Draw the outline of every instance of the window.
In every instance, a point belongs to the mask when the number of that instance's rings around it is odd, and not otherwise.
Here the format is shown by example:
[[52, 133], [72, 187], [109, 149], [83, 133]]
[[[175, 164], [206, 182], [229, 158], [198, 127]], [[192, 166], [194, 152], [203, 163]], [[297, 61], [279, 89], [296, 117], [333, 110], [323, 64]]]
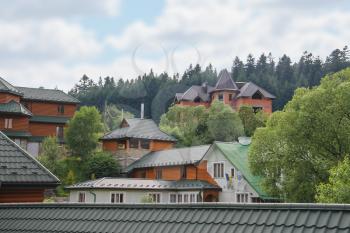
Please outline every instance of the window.
[[253, 107], [254, 114], [255, 113], [259, 113], [257, 112], [262, 111], [263, 108], [261, 107]]
[[139, 140], [137, 139], [132, 138], [129, 140], [130, 144], [130, 148], [133, 148], [138, 149], [139, 147]]
[[235, 176], [235, 169], [233, 168], [231, 168], [231, 178], [234, 178]]
[[59, 114], [63, 115], [65, 110], [64, 109], [64, 105], [58, 105], [57, 109]]
[[150, 193], [149, 195], [153, 203], [160, 203], [160, 195], [161, 197], [160, 193]]
[[218, 95], [218, 99], [219, 101], [223, 101], [223, 94], [221, 93], [219, 94]]
[[182, 179], [186, 179], [187, 175], [187, 170], [185, 166], [182, 166], [180, 169], [181, 180]]
[[175, 194], [170, 194], [170, 203], [176, 203], [176, 199], [177, 195]]
[[162, 179], [162, 169], [160, 168], [156, 168], [156, 179]]
[[248, 203], [249, 201], [249, 194], [247, 193], [237, 193], [236, 196], [236, 201], [239, 203]]
[[126, 144], [125, 146], [126, 142], [125, 141], [121, 141], [117, 143], [119, 151], [120, 150], [125, 150], [126, 148]]
[[170, 196], [170, 203], [191, 203], [202, 202], [202, 198], [200, 194], [192, 192], [184, 192], [186, 193], [181, 193], [175, 194], [177, 193], [171, 193]]
[[214, 163], [214, 178], [224, 178], [224, 163]]
[[111, 193], [111, 203], [124, 203], [124, 194], [122, 193]]
[[5, 121], [5, 129], [12, 129], [13, 127], [13, 119], [9, 118], [6, 118]]
[[80, 203], [84, 203], [85, 201], [85, 193], [84, 192], [80, 192], [78, 195], [78, 202]]
[[252, 99], [262, 99], [263, 98], [262, 94], [258, 91], [254, 94], [253, 93]]
[[233, 98], [233, 94], [229, 94], [229, 100], [231, 101]]
[[181, 203], [182, 203], [182, 194], [178, 194], [177, 198], [178, 196], [177, 200], [179, 200], [176, 202]]
[[56, 134], [57, 138], [62, 139], [63, 139], [64, 135], [64, 127], [62, 126], [57, 126], [56, 129]]
[[140, 140], [141, 148], [144, 149], [150, 149], [150, 140]]

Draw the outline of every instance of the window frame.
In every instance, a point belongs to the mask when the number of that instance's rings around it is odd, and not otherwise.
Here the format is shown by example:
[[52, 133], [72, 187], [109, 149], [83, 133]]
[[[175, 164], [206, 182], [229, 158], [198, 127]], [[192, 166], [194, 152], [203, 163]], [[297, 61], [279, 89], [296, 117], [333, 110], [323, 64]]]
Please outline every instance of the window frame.
[[[113, 191], [115, 192], [110, 192], [110, 196], [109, 194], [110, 199], [109, 199], [111, 204], [121, 204], [126, 203], [126, 197], [125, 192], [117, 192]], [[112, 202], [112, 195], [116, 195], [114, 197], [114, 202]], [[117, 198], [116, 199], [117, 195], [119, 196], [118, 200], [120, 201], [118, 202], [116, 202]], [[122, 196], [122, 202], [120, 202], [121, 197], [120, 199], [121, 194]]]
[[[214, 179], [221, 179], [225, 178], [225, 162], [221, 161], [219, 162], [213, 162], [213, 175]], [[217, 171], [216, 167], [217, 165], [219, 166]]]
[[86, 203], [86, 192], [78, 192], [78, 203]]
[[147, 139], [140, 139], [139, 141], [140, 147], [141, 149], [145, 149], [149, 150], [150, 148], [151, 141]]
[[13, 129], [13, 118], [5, 118], [5, 123], [4, 128], [7, 129]]
[[[161, 192], [152, 192], [148, 193], [148, 195], [151, 199], [152, 197], [152, 203], [156, 203], [157, 204], [161, 203], [161, 196], [162, 198]], [[155, 196], [155, 200], [154, 198]]]
[[65, 111], [65, 107], [64, 104], [59, 104], [57, 108], [57, 110], [60, 115], [64, 115]]
[[236, 192], [236, 202], [239, 203], [250, 203], [250, 193], [248, 192]]
[[160, 167], [156, 167], [155, 170], [155, 179], [158, 180], [162, 179], [162, 168]]
[[56, 137], [59, 139], [63, 139], [64, 137], [64, 126], [59, 125], [57, 126], [56, 127]]
[[[139, 139], [131, 138], [129, 140], [129, 148], [134, 149], [139, 149], [140, 143], [139, 144]], [[138, 145], [135, 147], [133, 146]]]
[[218, 96], [218, 100], [220, 101], [224, 101], [224, 94], [223, 93], [219, 93]]
[[187, 204], [188, 203], [198, 203], [203, 202], [202, 199], [201, 194], [197, 192], [178, 192], [176, 193], [172, 192], [174, 193], [169, 193], [169, 203], [175, 204], [179, 204], [183, 203]]

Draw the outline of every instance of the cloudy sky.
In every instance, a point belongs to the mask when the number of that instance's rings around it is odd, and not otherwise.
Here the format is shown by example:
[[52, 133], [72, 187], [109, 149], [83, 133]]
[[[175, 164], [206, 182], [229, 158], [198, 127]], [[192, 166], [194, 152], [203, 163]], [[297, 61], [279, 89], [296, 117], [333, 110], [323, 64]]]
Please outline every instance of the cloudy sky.
[[151, 69], [158, 73], [166, 70], [170, 73], [181, 72], [191, 63], [198, 63], [204, 65], [211, 63], [219, 69], [230, 66], [235, 55], [245, 59], [248, 53], [258, 54], [272, 52], [276, 58], [285, 53], [296, 59], [306, 50], [325, 58], [333, 49], [350, 44], [350, 4], [348, 0], [243, 0], [63, 0], [0, 0], [0, 75], [15, 85], [24, 86], [55, 88], [68, 90], [85, 74], [97, 80], [101, 76], [112, 76], [116, 78], [132, 78]]

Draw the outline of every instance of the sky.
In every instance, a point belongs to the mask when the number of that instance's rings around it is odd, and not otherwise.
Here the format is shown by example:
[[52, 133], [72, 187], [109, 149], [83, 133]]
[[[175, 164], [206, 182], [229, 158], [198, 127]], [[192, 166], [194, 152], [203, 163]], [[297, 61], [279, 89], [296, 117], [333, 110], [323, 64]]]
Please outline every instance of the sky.
[[210, 63], [219, 70], [230, 67], [235, 56], [245, 60], [249, 52], [256, 56], [271, 52], [277, 61], [280, 56], [287, 53], [295, 62], [305, 50], [324, 58], [333, 50], [350, 44], [350, 2], [346, 0], [224, 0], [49, 0], [0, 0], [0, 76], [17, 86], [57, 88], [67, 91], [85, 74], [94, 79], [109, 76], [126, 79], [134, 78], [153, 69], [155, 73], [167, 72], [171, 74], [184, 71], [191, 63], [205, 66]]

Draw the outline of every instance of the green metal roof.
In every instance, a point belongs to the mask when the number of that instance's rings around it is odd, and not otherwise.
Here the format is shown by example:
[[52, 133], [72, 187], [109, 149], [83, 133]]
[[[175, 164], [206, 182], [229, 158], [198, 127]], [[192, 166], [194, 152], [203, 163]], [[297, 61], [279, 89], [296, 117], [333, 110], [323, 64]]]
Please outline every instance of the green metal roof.
[[13, 100], [7, 103], [1, 103], [0, 106], [0, 113], [4, 113], [17, 114], [23, 115], [32, 116], [32, 113], [20, 103], [17, 102]]
[[30, 155], [19, 146], [11, 140], [4, 134], [0, 131], [0, 184], [1, 182], [0, 191], [2, 186], [7, 184], [16, 185], [28, 184], [37, 185], [50, 185], [59, 184], [59, 179], [50, 172], [33, 157]]
[[27, 100], [42, 101], [50, 101], [55, 102], [72, 103], [76, 104], [80, 103], [80, 101], [73, 97], [60, 90], [52, 89], [36, 88], [20, 87], [16, 87], [16, 89], [23, 93], [23, 98]]
[[16, 88], [9, 83], [7, 81], [0, 77], [0, 92], [10, 93], [16, 95], [21, 96], [24, 94], [22, 93]]
[[22, 204], [0, 204], [0, 232], [63, 232], [108, 233], [112, 232], [125, 233], [143, 233], [147, 232], [154, 233], [322, 233], [350, 233], [350, 205], [325, 205], [303, 204], [219, 204], [215, 203], [209, 204], [174, 204], [170, 205], [154, 204], [145, 204], [139, 205], [123, 204]]
[[265, 193], [261, 185], [262, 178], [258, 176], [254, 176], [251, 172], [249, 167], [248, 156], [249, 145], [243, 145], [237, 142], [215, 142], [214, 144], [232, 164], [234, 166], [240, 171], [245, 179], [259, 195], [261, 198], [266, 199], [274, 199]]
[[10, 137], [30, 137], [31, 135], [31, 133], [26, 131], [16, 131], [5, 130], [1, 131], [7, 136]]
[[181, 148], [177, 148], [152, 152], [145, 155], [131, 164], [126, 168], [126, 171], [129, 172], [137, 168], [167, 166], [184, 165], [189, 164], [193, 164], [199, 162], [204, 156], [210, 147], [210, 145], [203, 145], [201, 146], [197, 146]]
[[68, 117], [49, 116], [34, 116], [30, 118], [30, 122], [48, 123], [53, 123], [66, 124], [70, 118]]

